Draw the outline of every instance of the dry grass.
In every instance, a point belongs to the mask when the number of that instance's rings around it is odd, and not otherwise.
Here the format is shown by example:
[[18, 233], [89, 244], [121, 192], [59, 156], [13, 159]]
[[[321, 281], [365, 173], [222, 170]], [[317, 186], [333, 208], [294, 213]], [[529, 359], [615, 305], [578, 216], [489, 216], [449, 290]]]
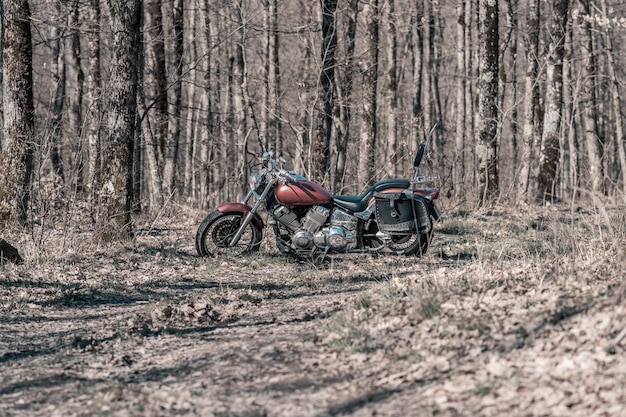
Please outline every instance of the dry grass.
[[203, 214], [176, 207], [155, 221], [137, 219], [139, 234], [132, 244], [110, 248], [94, 247], [87, 227], [70, 229], [49, 219], [26, 233], [14, 231], [5, 237], [20, 247], [26, 265], [0, 264], [0, 416], [183, 415], [224, 416], [417, 416], [440, 415], [583, 416], [620, 415], [626, 397], [626, 341], [621, 333], [626, 326], [626, 258], [624, 254], [626, 219], [623, 208], [585, 210], [567, 205], [519, 210], [500, 208], [491, 211], [450, 213], [447, 222], [438, 226], [431, 251], [424, 259], [388, 257], [338, 256], [322, 267], [276, 255], [268, 235], [262, 253], [241, 260], [197, 259], [192, 238]]

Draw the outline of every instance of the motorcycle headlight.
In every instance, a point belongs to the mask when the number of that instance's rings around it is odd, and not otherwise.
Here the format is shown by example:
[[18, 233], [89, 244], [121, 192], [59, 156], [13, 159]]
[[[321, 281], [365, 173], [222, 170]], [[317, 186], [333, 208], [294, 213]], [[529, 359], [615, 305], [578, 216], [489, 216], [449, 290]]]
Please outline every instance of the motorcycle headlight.
[[262, 179], [261, 176], [255, 173], [251, 173], [249, 181], [251, 190], [256, 191], [259, 187], [261, 184]]

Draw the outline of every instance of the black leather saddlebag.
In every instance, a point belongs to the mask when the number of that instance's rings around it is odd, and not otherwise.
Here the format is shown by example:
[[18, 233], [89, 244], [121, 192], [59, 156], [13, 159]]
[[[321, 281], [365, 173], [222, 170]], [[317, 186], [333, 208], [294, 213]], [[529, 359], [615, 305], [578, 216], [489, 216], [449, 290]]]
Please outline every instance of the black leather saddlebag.
[[389, 193], [377, 192], [374, 194], [376, 201], [376, 216], [379, 230], [386, 233], [394, 235], [399, 235], [419, 233], [420, 234], [428, 233], [432, 226], [426, 202], [424, 198], [418, 195], [414, 195], [409, 189], [404, 192], [396, 193]]

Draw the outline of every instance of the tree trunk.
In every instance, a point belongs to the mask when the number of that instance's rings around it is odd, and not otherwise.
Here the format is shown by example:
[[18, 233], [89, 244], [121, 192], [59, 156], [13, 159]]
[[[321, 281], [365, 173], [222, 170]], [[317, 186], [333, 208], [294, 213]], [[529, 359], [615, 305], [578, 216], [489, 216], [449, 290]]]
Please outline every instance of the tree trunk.
[[113, 34], [111, 65], [112, 71], [108, 86], [108, 101], [103, 148], [103, 181], [99, 194], [99, 208], [95, 232], [95, 240], [102, 243], [128, 240], [134, 235], [131, 220], [132, 174], [133, 150], [136, 116], [137, 76], [140, 28], [141, 0], [106, 0], [110, 11]]
[[378, 6], [378, 0], [373, 0], [364, 5], [364, 12], [367, 28], [366, 51], [364, 55], [363, 70], [363, 96], [362, 113], [361, 142], [359, 160], [359, 187], [362, 188], [373, 183], [375, 175], [375, 160], [377, 125], [376, 115], [377, 109], [378, 58], [378, 50], [379, 39], [378, 29], [379, 25]]
[[529, 0], [526, 22], [526, 35], [523, 40], [526, 52], [526, 67], [524, 97], [524, 116], [522, 132], [522, 142], [519, 159], [520, 163], [520, 171], [517, 192], [518, 199], [522, 200], [528, 197], [531, 176], [537, 143], [536, 138], [540, 137], [541, 127], [538, 79], [538, 68], [540, 9], [538, 0]]
[[82, 107], [84, 84], [84, 73], [82, 69], [80, 59], [81, 53], [80, 36], [79, 29], [80, 25], [79, 16], [79, 4], [78, 0], [71, 0], [68, 4], [68, 14], [67, 19], [68, 35], [66, 39], [66, 46], [65, 50], [67, 63], [66, 67], [68, 115], [69, 140], [71, 152], [71, 171], [73, 183], [70, 185], [75, 185], [78, 190], [82, 190], [84, 182], [84, 155], [86, 148], [83, 144], [82, 126], [83, 122], [82, 117]]
[[230, 184], [235, 191], [235, 185], [240, 185], [239, 194], [244, 194], [247, 190], [247, 183], [242, 180], [248, 176], [244, 176], [245, 164], [247, 128], [248, 103], [246, 99], [247, 87], [246, 67], [245, 58], [245, 48], [246, 36], [243, 13], [243, 4], [242, 0], [237, 0], [235, 6], [232, 10], [233, 22], [236, 28], [235, 30], [237, 41], [233, 46], [232, 55], [232, 75], [233, 79], [232, 102], [232, 124], [233, 134], [231, 138], [231, 144], [227, 152], [232, 152], [239, 150], [240, 154], [235, 153], [232, 158], [233, 169], [228, 173], [236, 178], [239, 178], [238, 184]]
[[173, 55], [173, 61], [169, 72], [171, 86], [167, 91], [168, 97], [168, 130], [166, 142], [164, 149], [164, 181], [166, 194], [171, 197], [176, 191], [178, 184], [177, 178], [178, 178], [179, 153], [181, 129], [182, 80], [183, 70], [184, 37], [183, 14], [183, 0], [172, 0], [173, 6], [171, 10], [172, 16], [172, 38], [174, 42]]
[[52, 168], [57, 180], [62, 184], [66, 181], [61, 152], [63, 117], [63, 111], [66, 94], [66, 74], [64, 52], [61, 41], [62, 37], [61, 30], [61, 21], [63, 14], [60, 3], [56, 3], [54, 6], [57, 24], [53, 25], [50, 35], [51, 36], [50, 47], [51, 52], [50, 71], [53, 82], [53, 95], [50, 105], [50, 134], [48, 142], [50, 149], [50, 157]]
[[[625, 140], [623, 128], [622, 107], [619, 86], [619, 80], [617, 75], [615, 59], [613, 48], [613, 41], [610, 35], [608, 26], [604, 28], [604, 37], [606, 49], [608, 70], [609, 74], [611, 98], [612, 100], [612, 108], [615, 119], [615, 132], [621, 173], [622, 177], [623, 197], [626, 203], [626, 161]], [[601, 0], [602, 15], [605, 21], [608, 21], [608, 16], [606, 0]]]
[[558, 163], [560, 154], [560, 143], [559, 139], [561, 124], [563, 88], [563, 70], [564, 48], [568, 10], [569, 10], [569, 0], [553, 0], [552, 21], [550, 31], [549, 53], [546, 67], [547, 81], [547, 88], [545, 102], [545, 109], [538, 181], [538, 197], [543, 200], [553, 200], [555, 196]]
[[90, 192], [90, 198], [93, 203], [96, 199], [95, 192], [99, 189], [100, 177], [100, 142], [101, 124], [102, 94], [101, 64], [100, 55], [100, 22], [101, 18], [100, 5], [100, 0], [90, 0], [90, 6], [88, 14], [89, 30], [87, 37], [87, 52], [88, 60], [86, 89], [87, 113], [85, 121], [86, 126], [85, 129], [86, 140], [88, 144], [88, 177], [87, 186]]
[[[583, 126], [585, 133], [584, 137], [589, 164], [589, 175], [591, 190], [594, 193], [602, 192], [601, 187], [603, 183], [604, 175], [602, 167], [601, 154], [602, 156], [601, 144], [598, 133], [597, 119], [598, 109], [596, 97], [596, 81], [598, 77], [595, 53], [593, 42], [592, 26], [589, 20], [585, 20], [582, 27], [583, 43], [583, 77], [582, 94], [579, 102], [583, 118]], [[590, 13], [589, 0], [582, 0], [583, 14], [588, 17]]]
[[147, 150], [146, 154], [150, 179], [149, 196], [149, 204], [150, 210], [160, 210], [164, 204], [163, 171], [164, 150], [166, 146], [168, 111], [167, 88], [167, 74], [165, 56], [165, 43], [161, 0], [147, 0], [145, 10], [146, 44], [145, 64], [146, 68], [144, 81], [146, 98], [148, 102], [145, 106], [147, 113], [144, 117], [145, 124], [143, 131], [145, 136], [144, 140]]
[[334, 177], [334, 184], [333, 191], [337, 193], [343, 190], [343, 184], [347, 161], [347, 150], [350, 134], [350, 124], [352, 116], [351, 103], [353, 89], [354, 65], [354, 59], [356, 39], [356, 30], [358, 14], [358, 0], [349, 0], [346, 13], [346, 41], [345, 64], [343, 68], [342, 82], [338, 90], [339, 114], [337, 124], [337, 159]]
[[30, 180], [32, 169], [34, 142], [34, 113], [33, 90], [32, 46], [30, 25], [31, 15], [28, 0], [17, 0], [4, 3], [3, 57], [3, 80], [4, 140], [0, 156], [0, 228], [13, 224], [25, 224], [30, 194]]
[[323, 0], [322, 5], [322, 48], [321, 52], [322, 66], [319, 82], [319, 93], [321, 105], [318, 117], [318, 125], [315, 138], [313, 142], [311, 171], [312, 179], [322, 183], [329, 180], [330, 152], [330, 145], [332, 132], [334, 101], [335, 77], [335, 54], [337, 47], [336, 14], [337, 0]]
[[[4, 112], [2, 102], [3, 104], [3, 87], [2, 89], [3, 81], [3, 59], [4, 43], [3, 39], [4, 27], [4, 11], [3, 2], [0, 1], [0, 126], [3, 126], [4, 122]], [[2, 150], [4, 139], [4, 134], [3, 129], [0, 129], [0, 153]]]
[[466, 97], [466, 80], [465, 71], [469, 64], [469, 52], [465, 49], [465, 45], [467, 34], [469, 27], [467, 19], [470, 17], [466, 15], [466, 0], [460, 0], [457, 8], [458, 18], [457, 22], [456, 59], [458, 86], [456, 97], [455, 122], [456, 131], [455, 138], [455, 150], [452, 169], [452, 183], [450, 189], [455, 192], [458, 197], [464, 197], [460, 194], [465, 192], [463, 185], [465, 177], [465, 138], [467, 130], [466, 122], [467, 118]]
[[492, 204], [498, 196], [498, 169], [497, 136], [499, 119], [498, 112], [498, 74], [499, 64], [498, 8], [497, 3], [489, 0], [484, 0], [479, 3], [480, 13], [480, 70], [478, 83], [479, 93], [479, 109], [478, 132], [479, 137], [477, 147], [479, 190], [480, 205]]
[[391, 164], [390, 175], [396, 177], [399, 175], [400, 169], [399, 149], [397, 133], [398, 101], [398, 94], [397, 90], [398, 86], [397, 73], [397, 37], [395, 9], [394, 0], [388, 0], [387, 11], [387, 59], [388, 63], [387, 76], [387, 104], [389, 107], [387, 111], [387, 138], [389, 161]]

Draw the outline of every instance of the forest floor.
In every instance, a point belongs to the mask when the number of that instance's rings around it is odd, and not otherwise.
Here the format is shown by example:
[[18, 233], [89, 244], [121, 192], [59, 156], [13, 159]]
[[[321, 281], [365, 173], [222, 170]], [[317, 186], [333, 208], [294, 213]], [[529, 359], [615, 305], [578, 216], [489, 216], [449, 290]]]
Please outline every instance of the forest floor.
[[4, 237], [20, 248], [25, 265], [0, 264], [0, 416], [299, 416], [626, 416], [626, 256], [626, 214], [623, 208], [600, 207], [584, 210], [572, 205], [448, 213], [447, 222], [437, 225], [433, 245], [423, 258], [336, 256], [322, 267], [278, 255], [268, 235], [261, 253], [241, 259], [199, 259], [192, 240], [203, 213], [178, 207], [143, 226], [138, 219], [136, 241], [123, 247], [97, 248], [91, 242], [88, 228], [74, 230], [62, 225], [37, 225], [27, 234], [13, 233]]

